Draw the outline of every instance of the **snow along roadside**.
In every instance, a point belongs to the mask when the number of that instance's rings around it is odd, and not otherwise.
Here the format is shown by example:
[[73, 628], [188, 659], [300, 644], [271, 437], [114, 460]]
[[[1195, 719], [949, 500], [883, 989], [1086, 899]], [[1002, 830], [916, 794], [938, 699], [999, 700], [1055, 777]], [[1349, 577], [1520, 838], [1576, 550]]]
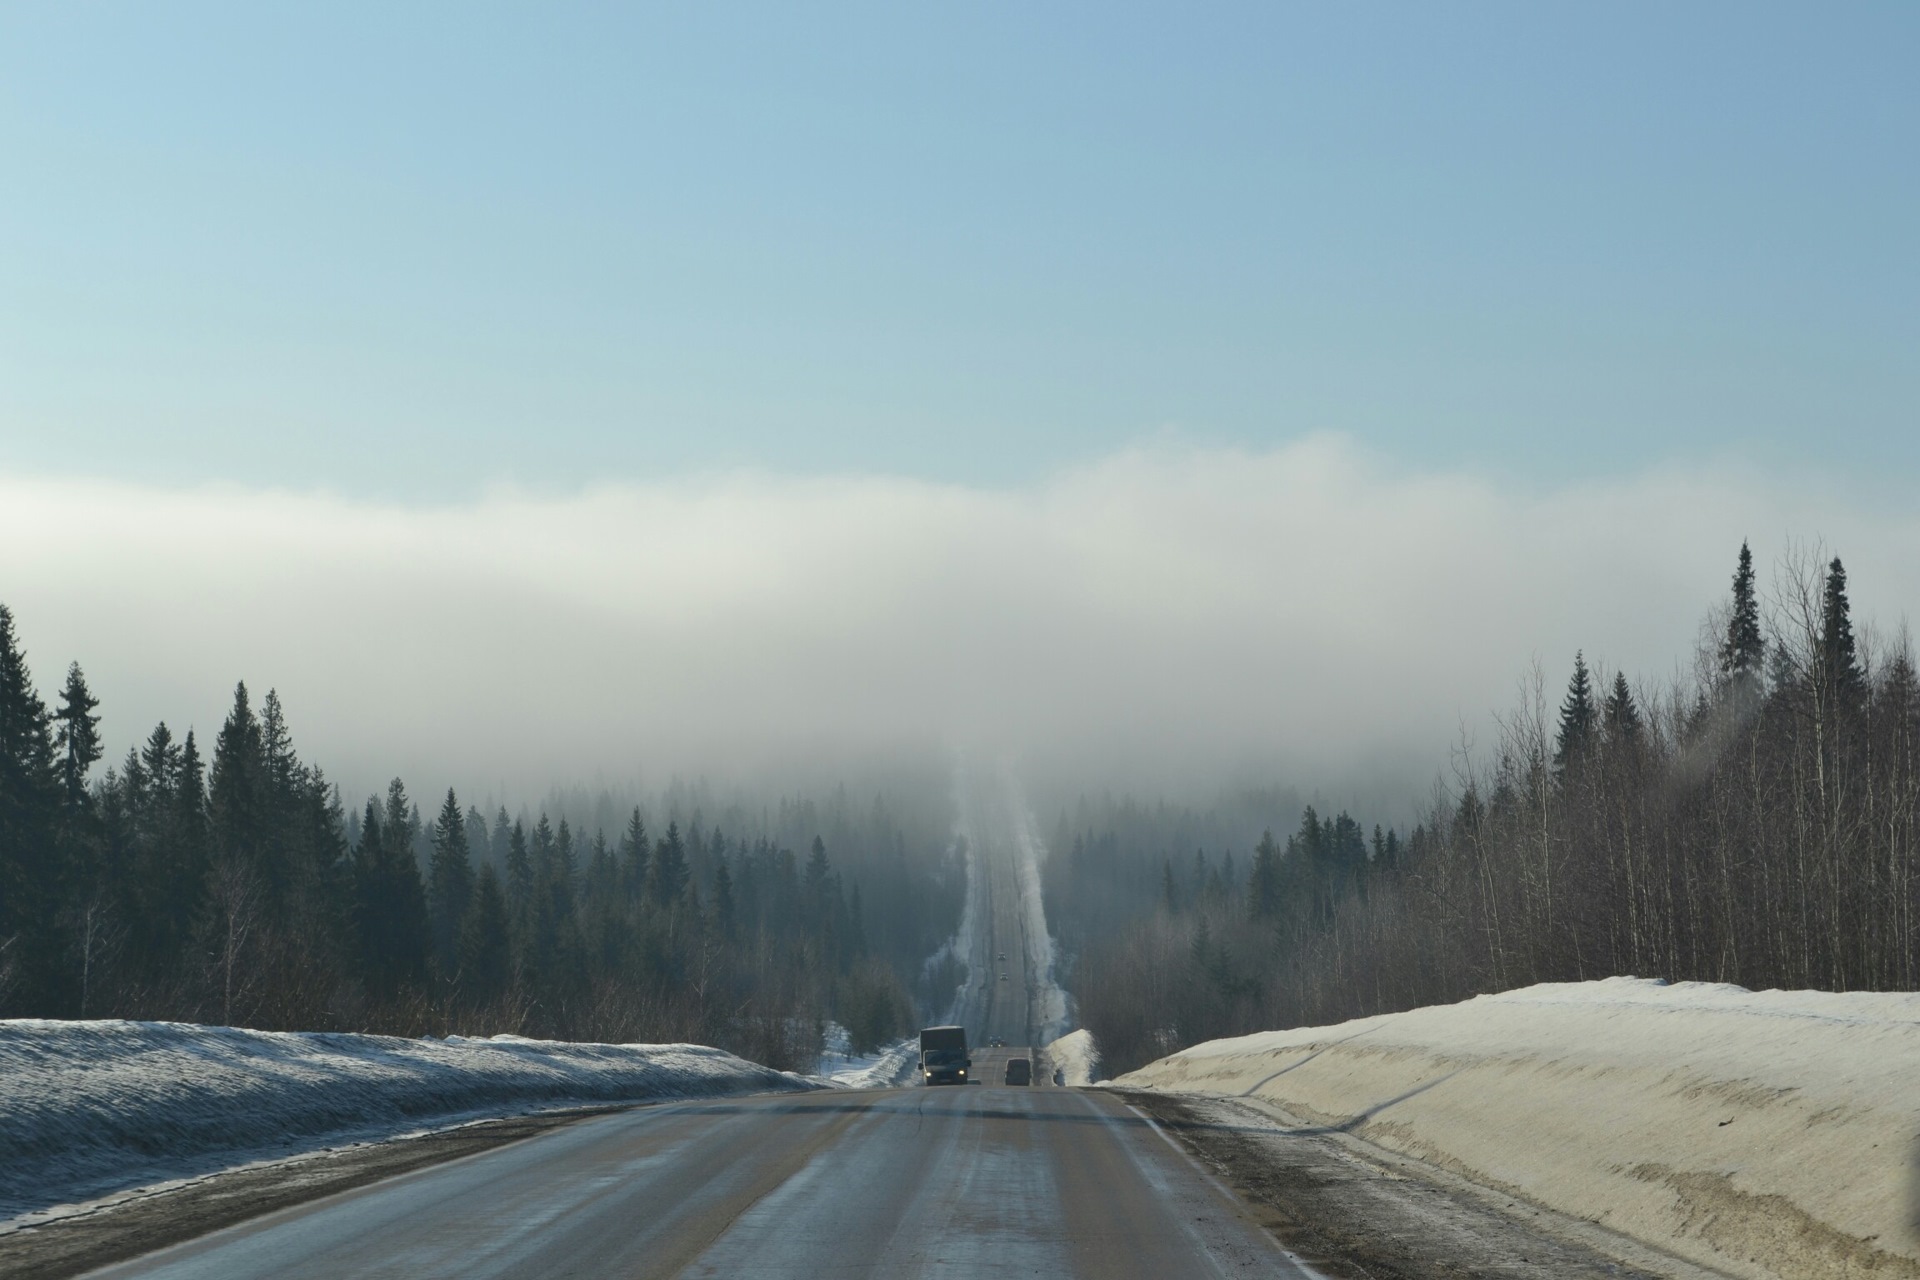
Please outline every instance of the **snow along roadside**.
[[704, 1046], [575, 1044], [518, 1038], [417, 1040], [351, 1034], [262, 1032], [168, 1022], [0, 1020], [0, 1232], [39, 1222], [116, 1193], [358, 1141], [374, 1141], [480, 1118], [589, 1103], [811, 1089], [820, 1085]]
[[1920, 1131], [1920, 994], [1753, 992], [1730, 986], [1617, 978], [1588, 983], [1553, 984], [1341, 1024], [1207, 1042], [1119, 1078], [1116, 1087], [1247, 1098], [1349, 1133], [1567, 1214], [1593, 1221], [1702, 1265], [1744, 1277], [1920, 1277], [1920, 1240], [1915, 1229], [1915, 1140]]

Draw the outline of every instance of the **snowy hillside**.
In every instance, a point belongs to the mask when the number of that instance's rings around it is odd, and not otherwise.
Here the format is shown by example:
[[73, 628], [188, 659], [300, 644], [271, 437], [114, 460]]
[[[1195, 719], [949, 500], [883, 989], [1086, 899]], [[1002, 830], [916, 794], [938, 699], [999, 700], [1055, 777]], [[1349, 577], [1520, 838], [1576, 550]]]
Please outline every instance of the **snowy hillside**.
[[1755, 993], [1731, 986], [1618, 979], [1578, 984], [1547, 984], [1455, 1005], [1201, 1044], [1119, 1079], [1118, 1086], [1246, 1097], [1304, 1121], [1341, 1126], [1362, 1137], [1734, 1274], [1755, 1277], [1920, 1276], [1920, 1239], [1915, 1239], [1916, 1135], [1920, 1135], [1920, 994]]
[[805, 1089], [813, 1084], [704, 1046], [569, 1044], [516, 1038], [419, 1040], [345, 1034], [273, 1033], [166, 1023], [0, 1020], [0, 1221], [140, 1186], [349, 1141], [384, 1137], [461, 1119], [574, 1103]]

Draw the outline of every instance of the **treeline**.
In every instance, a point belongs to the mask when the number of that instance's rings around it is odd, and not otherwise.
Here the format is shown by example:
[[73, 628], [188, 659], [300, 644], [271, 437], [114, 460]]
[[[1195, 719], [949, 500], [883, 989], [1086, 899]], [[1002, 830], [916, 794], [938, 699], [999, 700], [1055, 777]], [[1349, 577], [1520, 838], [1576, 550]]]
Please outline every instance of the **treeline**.
[[[1621, 974], [1734, 983], [1751, 988], [1914, 989], [1920, 978], [1920, 687], [1907, 636], [1878, 647], [1855, 633], [1842, 561], [1788, 563], [1764, 611], [1748, 547], [1742, 546], [1729, 597], [1712, 615], [1693, 675], [1657, 689], [1595, 671], [1577, 654], [1565, 696], [1553, 705], [1537, 672], [1530, 697], [1506, 717], [1489, 757], [1458, 756], [1453, 780], [1407, 837], [1309, 813], [1283, 846], [1266, 840], [1242, 877], [1184, 874], [1178, 857], [1165, 863], [1167, 890], [1154, 913], [1085, 946], [1074, 975], [1080, 1014], [1116, 1071], [1212, 1036], [1335, 1021], [1531, 984]], [[1110, 832], [1078, 838], [1087, 850]]]
[[[320, 768], [299, 760], [277, 695], [253, 705], [243, 683], [209, 753], [190, 732], [177, 740], [164, 723], [99, 779], [98, 703], [76, 663], [51, 709], [37, 694], [9, 612], [0, 605], [0, 1016], [167, 1018], [279, 1029], [360, 1029], [407, 1035], [512, 1033], [577, 1040], [711, 1042], [777, 1067], [811, 1066], [828, 1017], [846, 1024], [857, 1050], [904, 1033], [917, 1016], [906, 980], [953, 929], [964, 892], [964, 868], [937, 843], [916, 849], [883, 803], [860, 815], [840, 792], [827, 807], [787, 800], [758, 833], [730, 835], [695, 811], [654, 831], [636, 804], [615, 831], [464, 807], [453, 790], [424, 814], [400, 780], [350, 814]], [[827, 817], [800, 853], [764, 829]], [[822, 825], [846, 843], [830, 853]], [[875, 893], [888, 918], [872, 924]]]

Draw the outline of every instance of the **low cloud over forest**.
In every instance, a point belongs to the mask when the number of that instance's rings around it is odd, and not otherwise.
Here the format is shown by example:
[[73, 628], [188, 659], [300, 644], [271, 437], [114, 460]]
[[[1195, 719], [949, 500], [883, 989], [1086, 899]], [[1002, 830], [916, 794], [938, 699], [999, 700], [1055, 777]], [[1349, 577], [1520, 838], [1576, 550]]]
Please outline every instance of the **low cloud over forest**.
[[1469, 473], [1409, 471], [1326, 435], [1268, 453], [1144, 446], [1025, 488], [993, 490], [886, 477], [794, 477], [746, 473], [600, 486], [560, 497], [505, 490], [449, 506], [384, 506], [316, 492], [149, 488], [76, 479], [0, 476], [0, 578], [36, 671], [55, 672], [77, 658], [103, 700], [110, 755], [160, 720], [216, 728], [238, 676], [279, 693], [305, 746], [355, 796], [398, 774], [528, 797], [562, 782], [712, 773], [854, 770], [907, 748], [1013, 751], [1054, 782], [1171, 789], [1264, 778], [1393, 801], [1430, 781], [1463, 729], [1479, 733], [1537, 654], [1557, 676], [1579, 646], [1604, 667], [1660, 681], [1689, 650], [1743, 537], [1767, 564], [1817, 540], [1847, 557], [1859, 618], [1896, 628], [1920, 600], [1920, 515], [1822, 482], [1750, 469], [1676, 469], [1543, 490]]

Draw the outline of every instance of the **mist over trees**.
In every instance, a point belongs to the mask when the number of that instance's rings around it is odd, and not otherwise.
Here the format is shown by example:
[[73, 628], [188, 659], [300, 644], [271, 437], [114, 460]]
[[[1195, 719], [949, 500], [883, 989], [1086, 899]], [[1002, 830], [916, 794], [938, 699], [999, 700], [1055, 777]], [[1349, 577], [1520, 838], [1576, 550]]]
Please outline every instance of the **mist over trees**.
[[99, 702], [74, 664], [52, 708], [37, 694], [10, 613], [0, 605], [0, 1016], [169, 1018], [279, 1029], [356, 1029], [406, 1034], [499, 1033], [607, 1041], [704, 1041], [779, 1067], [811, 1066], [826, 1018], [844, 1023], [857, 1050], [903, 1034], [915, 1018], [913, 987], [924, 959], [954, 930], [964, 892], [964, 867], [949, 848], [944, 808], [857, 806], [843, 788], [822, 802], [792, 796], [764, 806], [679, 787], [653, 817], [637, 800], [615, 815], [610, 794], [561, 798], [554, 813], [484, 813], [453, 791], [416, 799], [399, 778], [350, 813], [320, 768], [299, 759], [277, 694], [255, 701], [243, 683], [210, 748], [162, 724], [100, 777]]
[[[1762, 602], [1749, 549], [1742, 545], [1727, 600], [1712, 612], [1692, 675], [1657, 687], [1593, 669], [1581, 652], [1557, 701], [1537, 668], [1486, 756], [1463, 748], [1425, 817], [1406, 835], [1308, 809], [1289, 835], [1265, 838], [1240, 865], [1142, 821], [1148, 810], [1114, 810], [1057, 837], [1048, 906], [1070, 920], [1074, 899], [1115, 866], [1137, 913], [1128, 923], [1082, 932], [1073, 974], [1079, 1012], [1116, 1072], [1207, 1038], [1268, 1028], [1321, 1024], [1533, 984], [1622, 974], [1767, 987], [1849, 990], [1913, 989], [1920, 980], [1920, 688], [1908, 636], [1873, 644], [1855, 629], [1842, 561], [1801, 555], [1784, 564], [1770, 602]], [[1149, 902], [1142, 891], [1150, 848], [1160, 852], [1161, 892]]]

